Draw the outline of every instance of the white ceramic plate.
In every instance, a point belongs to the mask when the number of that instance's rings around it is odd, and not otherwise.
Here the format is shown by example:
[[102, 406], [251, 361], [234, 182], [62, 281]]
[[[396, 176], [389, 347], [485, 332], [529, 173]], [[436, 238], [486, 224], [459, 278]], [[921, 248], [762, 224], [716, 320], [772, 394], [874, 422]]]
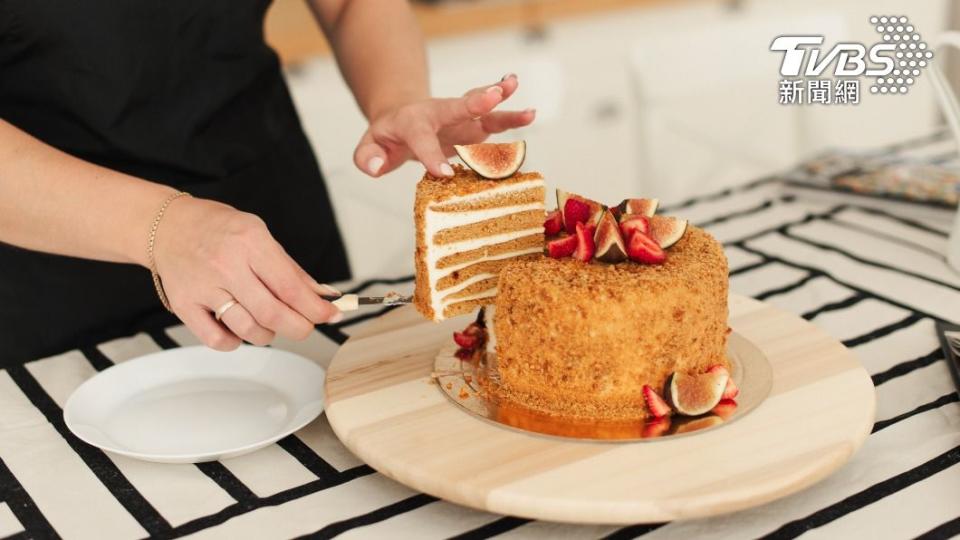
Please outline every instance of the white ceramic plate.
[[109, 368], [83, 383], [70, 397], [64, 409], [65, 422], [69, 429], [83, 441], [110, 452], [148, 461], [175, 463], [195, 463], [233, 457], [254, 451], [276, 441], [308, 424], [323, 411], [325, 370], [311, 361], [289, 352], [268, 348], [244, 346], [227, 354], [202, 347], [185, 347], [146, 355]]

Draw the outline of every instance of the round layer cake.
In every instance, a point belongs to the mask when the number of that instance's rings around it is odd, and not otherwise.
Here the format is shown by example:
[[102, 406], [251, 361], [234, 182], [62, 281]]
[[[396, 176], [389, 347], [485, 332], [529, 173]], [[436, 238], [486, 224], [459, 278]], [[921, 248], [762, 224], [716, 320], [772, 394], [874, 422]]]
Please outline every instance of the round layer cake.
[[667, 251], [667, 259], [662, 265], [646, 265], [629, 262], [610, 264], [544, 257], [514, 262], [501, 270], [493, 320], [500, 390], [502, 397], [539, 411], [570, 417], [606, 419], [640, 419], [648, 416], [642, 390], [646, 384], [661, 392], [668, 376], [674, 372], [701, 373], [717, 363], [729, 368], [726, 352], [728, 307], [728, 265], [721, 245], [706, 231], [690, 226], [683, 238]]

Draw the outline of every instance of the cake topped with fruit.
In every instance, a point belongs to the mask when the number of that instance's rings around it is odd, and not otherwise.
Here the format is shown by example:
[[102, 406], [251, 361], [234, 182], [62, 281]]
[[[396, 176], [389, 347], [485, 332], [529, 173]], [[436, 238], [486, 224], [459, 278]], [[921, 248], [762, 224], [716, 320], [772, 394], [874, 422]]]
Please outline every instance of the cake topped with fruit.
[[657, 199], [631, 198], [609, 207], [580, 195], [557, 189], [557, 209], [544, 212], [542, 177], [536, 173], [519, 173], [521, 146], [472, 145], [460, 153], [471, 169], [459, 167], [453, 179], [423, 178], [417, 190], [417, 304], [423, 314], [435, 319], [468, 313], [478, 306], [493, 304], [477, 321], [455, 336], [461, 358], [483, 361], [484, 354], [495, 356], [496, 399], [543, 413], [581, 419], [636, 420], [667, 417], [672, 414], [698, 415], [715, 409], [722, 399], [731, 400], [737, 393], [726, 354], [728, 269], [722, 246], [708, 233], [681, 218], [659, 215]]

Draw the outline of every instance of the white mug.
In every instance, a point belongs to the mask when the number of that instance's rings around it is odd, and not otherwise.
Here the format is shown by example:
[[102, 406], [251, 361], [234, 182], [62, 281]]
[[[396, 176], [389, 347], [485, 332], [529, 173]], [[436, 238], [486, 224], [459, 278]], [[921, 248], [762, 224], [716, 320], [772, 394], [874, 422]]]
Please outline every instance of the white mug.
[[[960, 151], [960, 105], [948, 81], [937, 63], [933, 62], [931, 66], [931, 75], [942, 110]], [[960, 208], [956, 218], [949, 238], [946, 256], [948, 264], [955, 270], [960, 272]], [[951, 31], [941, 34], [937, 40], [936, 47], [939, 57], [939, 52], [946, 47], [951, 46], [960, 50], [960, 32]]]

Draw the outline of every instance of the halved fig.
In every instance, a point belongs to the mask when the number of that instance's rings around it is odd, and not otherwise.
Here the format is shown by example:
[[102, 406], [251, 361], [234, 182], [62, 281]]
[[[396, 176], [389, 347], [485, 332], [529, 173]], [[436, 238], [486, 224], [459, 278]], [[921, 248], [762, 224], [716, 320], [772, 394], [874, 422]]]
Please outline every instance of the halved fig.
[[556, 193], [558, 208], [562, 210], [563, 221], [565, 229], [568, 234], [575, 234], [577, 223], [584, 223], [595, 227], [604, 209], [601, 204], [576, 194], [557, 189]]
[[526, 148], [524, 140], [510, 143], [483, 143], [468, 145], [454, 145], [454, 149], [464, 163], [482, 177], [489, 179], [501, 179], [506, 178], [516, 173], [524, 161]]
[[562, 216], [560, 210], [555, 210], [547, 214], [544, 224], [544, 232], [546, 236], [555, 236], [563, 229]]
[[657, 241], [661, 248], [666, 249], [672, 246], [681, 239], [687, 229], [688, 224], [687, 220], [673, 217], [663, 216], [654, 216], [650, 218], [650, 236]]
[[595, 252], [594, 256], [597, 260], [608, 263], [616, 263], [621, 262], [627, 259], [626, 247], [622, 237], [616, 220], [611, 212], [608, 210], [603, 213], [597, 226], [594, 238], [595, 248]]
[[567, 257], [572, 255], [577, 248], [578, 243], [578, 239], [576, 235], [572, 235], [568, 236], [562, 237], [547, 242], [546, 248], [548, 257], [559, 259]]
[[651, 218], [655, 213], [659, 205], [659, 199], [632, 198], [623, 200], [618, 207], [622, 215], [627, 214], [631, 214], [644, 215]]
[[668, 377], [665, 385], [664, 394], [666, 400], [678, 413], [690, 416], [697, 416], [708, 412], [720, 402], [729, 376], [724, 372], [717, 372], [692, 375], [681, 372], [675, 372]]
[[734, 381], [732, 376], [729, 376], [729, 372], [721, 365], [713, 365], [706, 371], [710, 373], [719, 372], [728, 373], [728, 380], [724, 391], [722, 397], [724, 400], [728, 399], [732, 400], [739, 395], [739, 389]]

